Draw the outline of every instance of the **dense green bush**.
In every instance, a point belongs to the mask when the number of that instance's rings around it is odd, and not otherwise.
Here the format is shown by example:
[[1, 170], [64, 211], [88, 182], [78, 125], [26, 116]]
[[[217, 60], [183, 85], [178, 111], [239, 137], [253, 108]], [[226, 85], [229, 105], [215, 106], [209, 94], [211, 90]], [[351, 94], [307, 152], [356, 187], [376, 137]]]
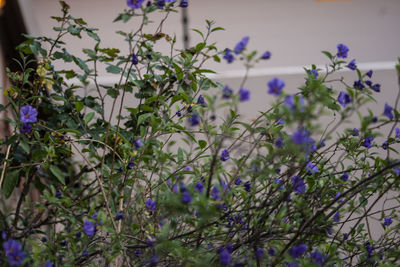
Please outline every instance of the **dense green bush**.
[[[400, 265], [398, 211], [400, 184], [400, 164], [396, 147], [400, 139], [398, 104], [382, 107], [382, 114], [362, 114], [360, 108], [373, 100], [381, 85], [371, 81], [374, 72], [361, 73], [354, 60], [347, 63], [349, 49], [343, 44], [337, 45], [337, 51], [324, 53], [327, 57], [327, 69], [305, 68], [305, 81], [296, 94], [287, 94], [284, 80], [275, 77], [267, 83], [265, 95], [273, 99], [270, 110], [263, 111], [250, 123], [241, 119], [237, 109], [243, 101], [251, 101], [250, 90], [245, 89], [246, 76], [241, 84], [223, 85], [210, 79], [211, 70], [204, 68], [209, 60], [227, 64], [241, 59], [245, 66], [253, 66], [261, 60], [269, 60], [270, 52], [259, 54], [246, 48], [250, 37], [244, 37], [233, 49], [219, 49], [208, 37], [223, 29], [208, 20], [204, 31], [194, 30], [203, 40], [188, 50], [176, 49], [176, 37], [161, 30], [169, 14], [187, 6], [187, 1], [158, 1], [147, 3], [129, 0], [127, 8], [114, 21], [135, 22], [131, 32], [117, 31], [126, 42], [126, 54], [119, 48], [104, 48], [95, 28], [90, 28], [83, 19], [70, 16], [68, 5], [61, 1], [62, 16], [54, 18], [57, 38], [26, 36], [28, 40], [19, 46], [21, 71], [7, 73], [13, 86], [4, 90], [9, 103], [1, 107], [2, 112], [8, 111], [12, 134], [2, 141], [1, 167], [2, 201], [0, 222], [3, 244], [0, 261], [3, 265], [52, 266], [335, 266], [396, 266]], [[64, 40], [67, 35], [79, 38], [86, 35], [96, 43], [93, 47], [83, 49], [84, 58], [71, 54]], [[111, 86], [98, 83], [99, 71], [103, 70], [120, 77], [118, 83]], [[336, 73], [343, 68], [353, 69], [356, 80], [352, 86]], [[158, 13], [163, 19], [155, 32], [148, 27], [150, 13]], [[361, 120], [348, 129], [340, 128], [356, 112]], [[155, 44], [169, 45], [171, 53], [165, 55], [155, 50]], [[64, 69], [56, 69], [54, 61], [65, 61]], [[329, 124], [320, 124], [321, 113], [329, 119]], [[372, 227], [380, 233], [378, 238], [370, 232]], [[390, 127], [390, 132], [381, 132], [383, 126]], [[84, 88], [90, 89], [94, 93], [84, 94]]]

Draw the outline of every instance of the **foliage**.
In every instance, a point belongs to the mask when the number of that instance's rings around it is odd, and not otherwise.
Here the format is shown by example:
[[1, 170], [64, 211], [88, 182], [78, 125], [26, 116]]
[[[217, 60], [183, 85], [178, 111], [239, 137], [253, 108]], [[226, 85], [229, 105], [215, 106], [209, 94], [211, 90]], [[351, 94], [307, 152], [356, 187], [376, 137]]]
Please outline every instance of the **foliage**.
[[[246, 76], [236, 91], [209, 78], [213, 70], [203, 67], [211, 60], [227, 64], [241, 59], [248, 70], [261, 60], [268, 60], [272, 55], [268, 51], [262, 54], [247, 49], [249, 37], [245, 37], [232, 49], [220, 49], [209, 41], [209, 35], [224, 29], [207, 20], [205, 31], [194, 29], [203, 41], [188, 49], [176, 49], [176, 37], [163, 32], [162, 25], [170, 13], [181, 8], [173, 1], [156, 1], [147, 5], [140, 1], [128, 1], [129, 8], [119, 14], [115, 21], [135, 21], [135, 29], [129, 32], [118, 31], [129, 49], [127, 54], [120, 48], [104, 48], [96, 29], [90, 28], [84, 20], [71, 15], [67, 4], [61, 1], [62, 16], [55, 18], [57, 38], [25, 36], [29, 39], [19, 46], [21, 71], [7, 73], [14, 86], [4, 90], [9, 102], [0, 109], [12, 115], [6, 120], [12, 128], [12, 135], [2, 141], [1, 180], [3, 196], [0, 223], [3, 234], [2, 265], [55, 266], [213, 266], [345, 266], [361, 265], [398, 266], [400, 262], [399, 214], [400, 164], [396, 147], [400, 139], [398, 97], [394, 107], [387, 104], [379, 118], [370, 112], [364, 116], [360, 108], [373, 100], [381, 85], [371, 82], [372, 72], [361, 73], [354, 60], [347, 65], [348, 47], [339, 43], [337, 53], [323, 51], [329, 60], [325, 71], [314, 66], [305, 70], [305, 81], [296, 94], [285, 93], [285, 82], [277, 77], [268, 82], [266, 91], [274, 100], [269, 110], [262, 111], [251, 123], [245, 121], [237, 111], [242, 101], [251, 101], [250, 89], [245, 89]], [[80, 38], [86, 35], [93, 40], [95, 46], [83, 49], [84, 57], [71, 54], [63, 40], [68, 35]], [[353, 70], [358, 80], [351, 86], [337, 72], [345, 67]], [[102, 70], [119, 77], [115, 85], [100, 84], [99, 77]], [[152, 12], [164, 17], [155, 32], [151, 32], [149, 16]], [[359, 114], [360, 126], [344, 127], [353, 114]], [[156, 50], [157, 44], [168, 45], [172, 53], [165, 55]], [[326, 126], [321, 124], [321, 114], [331, 118]], [[65, 69], [56, 69], [55, 61], [65, 62]], [[370, 224], [380, 231], [379, 238], [371, 231]], [[93, 89], [94, 93], [84, 94], [84, 88]], [[384, 140], [382, 148], [377, 142], [379, 136]], [[180, 7], [187, 7], [187, 1], [181, 1]]]

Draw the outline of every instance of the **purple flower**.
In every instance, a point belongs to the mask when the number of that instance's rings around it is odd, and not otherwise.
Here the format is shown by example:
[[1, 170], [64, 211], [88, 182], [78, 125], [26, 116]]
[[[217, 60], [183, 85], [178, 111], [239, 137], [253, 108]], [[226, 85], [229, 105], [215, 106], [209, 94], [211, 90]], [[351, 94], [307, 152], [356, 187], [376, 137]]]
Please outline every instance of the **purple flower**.
[[227, 161], [230, 157], [228, 149], [223, 149], [221, 153], [220, 160], [223, 161]]
[[133, 52], [131, 61], [133, 65], [137, 65], [139, 62], [139, 60], [136, 54], [134, 53]]
[[220, 199], [220, 191], [217, 186], [214, 185], [211, 191], [211, 196], [214, 201], [216, 201]]
[[182, 114], [180, 110], [179, 109], [176, 113], [177, 116], [180, 117], [182, 116]]
[[339, 222], [340, 218], [340, 213], [338, 212], [336, 212], [333, 217], [333, 218], [335, 222]]
[[291, 178], [291, 182], [293, 186], [293, 190], [297, 193], [295, 194], [300, 194], [305, 193], [306, 189], [306, 184], [304, 183], [304, 179], [298, 176], [294, 176]]
[[389, 146], [388, 141], [386, 141], [382, 144], [382, 148], [385, 150], [387, 150]]
[[246, 89], [242, 88], [240, 88], [239, 93], [239, 99], [241, 102], [248, 101], [250, 98], [250, 91]]
[[152, 211], [154, 211], [156, 208], [156, 202], [151, 199], [149, 199], [145, 201], [146, 208]]
[[228, 266], [230, 264], [231, 260], [231, 256], [228, 250], [227, 249], [223, 249], [223, 250], [219, 252], [219, 257], [220, 255], [219, 260], [220, 264], [224, 266]]
[[316, 248], [311, 254], [310, 252], [311, 260], [312, 262], [320, 266], [322, 266], [324, 262], [324, 257]]
[[392, 223], [392, 219], [389, 217], [385, 217], [384, 220], [384, 225], [387, 226], [391, 225]]
[[284, 144], [283, 143], [283, 139], [284, 138], [281, 137], [277, 138], [275, 142], [275, 146], [279, 148], [282, 148]]
[[307, 142], [309, 139], [309, 135], [308, 131], [304, 129], [300, 129], [300, 130], [295, 131], [292, 136], [292, 141], [296, 144], [301, 145], [307, 143]]
[[356, 62], [356, 60], [354, 59], [350, 61], [350, 62], [347, 66], [348, 68], [354, 71], [354, 69], [355, 71], [357, 67]]
[[223, 90], [223, 95], [221, 96], [225, 99], [228, 99], [232, 96], [233, 92], [233, 90], [227, 86], [225, 86]]
[[80, 237], [81, 239], [82, 233], [81, 232], [77, 232], [75, 235], [75, 237], [79, 239]]
[[235, 59], [233, 54], [230, 49], [225, 49], [225, 53], [223, 57], [229, 64], [233, 62]]
[[284, 81], [279, 79], [280, 78], [275, 78], [271, 80], [267, 83], [269, 89], [268, 93], [274, 95], [279, 96], [281, 94], [282, 90], [285, 85], [285, 83]]
[[179, 5], [181, 8], [185, 8], [188, 7], [188, 1], [186, 0], [181, 0], [181, 1]]
[[235, 54], [237, 55], [241, 53], [246, 47], [248, 43], [249, 39], [249, 38], [250, 37], [246, 36], [244, 37], [243, 37], [241, 41], [237, 43], [234, 49]]
[[45, 263], [45, 266], [43, 267], [55, 267], [55, 265], [49, 260], [48, 259]]
[[197, 102], [199, 104], [203, 107], [207, 107], [207, 105], [203, 96], [201, 95], [199, 95]]
[[349, 94], [348, 94], [343, 91], [342, 90], [339, 94], [338, 98], [338, 102], [344, 107], [346, 107], [347, 104], [352, 102], [352, 100]]
[[231, 191], [230, 190], [230, 189], [226, 183], [222, 178], [220, 181], [220, 184], [223, 190], [227, 192]]
[[37, 110], [33, 107], [29, 105], [24, 105], [26, 106], [21, 107], [20, 112], [20, 120], [24, 123], [33, 123], [37, 122]]
[[94, 223], [91, 222], [87, 220], [85, 220], [84, 224], [83, 229], [85, 233], [86, 234], [91, 237], [95, 234], [96, 228], [94, 224]]
[[138, 138], [134, 140], [134, 145], [136, 148], [140, 148], [143, 144], [141, 139], [139, 138]]
[[381, 85], [377, 83], [377, 84], [372, 85], [371, 89], [375, 91], [376, 92], [380, 92], [381, 90], [380, 91]]
[[289, 250], [289, 253], [292, 257], [297, 259], [298, 258], [302, 256], [306, 251], [307, 250], [307, 246], [304, 244], [300, 244], [298, 245], [297, 245], [293, 247]]
[[258, 258], [262, 258], [263, 254], [264, 254], [264, 250], [262, 248], [258, 248], [255, 253], [256, 257]]
[[385, 102], [384, 115], [386, 116], [391, 120], [393, 120], [394, 117], [393, 112], [393, 107], [392, 107], [386, 103]]
[[400, 128], [395, 128], [395, 137], [400, 139]]
[[251, 185], [250, 181], [248, 181], [243, 184], [245, 185], [243, 185], [246, 191], [249, 192], [251, 191]]
[[202, 193], [204, 189], [204, 185], [200, 182], [196, 182], [195, 187], [196, 190], [200, 193]]
[[369, 78], [372, 78], [373, 70], [369, 70], [366, 74]]
[[89, 254], [87, 250], [84, 250], [82, 253], [82, 257], [86, 257], [85, 258], [89, 256]]
[[365, 87], [361, 80], [358, 80], [354, 82], [353, 87], [360, 90], [365, 88]]
[[374, 137], [366, 137], [362, 144], [363, 146], [367, 148], [371, 148], [372, 146], [372, 142], [374, 139]]
[[270, 59], [271, 55], [271, 52], [270, 51], [266, 51], [266, 53], [265, 51], [261, 57], [261, 59], [266, 60]]
[[235, 183], [234, 181], [235, 185], [240, 185], [242, 182], [241, 178], [239, 177], [241, 176], [238, 176], [235, 181]]
[[319, 172], [319, 170], [317, 166], [315, 166], [317, 165], [311, 162], [308, 162], [306, 166], [306, 170], [307, 170], [309, 174], [313, 174]]
[[185, 190], [182, 194], [181, 199], [182, 203], [187, 204], [189, 204], [192, 200], [192, 198], [189, 192], [187, 191], [189, 190]]
[[350, 176], [346, 173], [345, 173], [341, 175], [340, 179], [344, 181], [347, 181], [349, 177]]
[[62, 197], [62, 192], [60, 190], [56, 190], [55, 197], [59, 199], [63, 198]]
[[312, 69], [311, 71], [310, 69], [310, 75], [314, 75], [314, 80], [317, 80], [318, 75], [319, 75], [317, 70], [316, 69]]
[[12, 239], [9, 239], [3, 243], [3, 248], [5, 252], [5, 254], [8, 258], [9, 264], [11, 266], [19, 266], [21, 265], [23, 260], [26, 256], [25, 252], [24, 252], [20, 249], [22, 249], [21, 243], [17, 241]]
[[189, 119], [189, 121], [191, 126], [195, 126], [199, 125], [200, 121], [200, 118], [198, 114], [194, 113]]
[[338, 58], [347, 58], [349, 50], [347, 46], [343, 44], [338, 44], [337, 46], [337, 50], [338, 50], [337, 54], [336, 54]]
[[359, 130], [356, 128], [355, 127], [352, 131], [352, 135], [354, 136], [358, 136], [359, 134]]
[[165, 2], [167, 1], [163, 0], [156, 0], [155, 6], [156, 5], [159, 9], [163, 9], [165, 5]]
[[271, 256], [275, 256], [276, 254], [276, 252], [274, 248], [270, 248], [269, 250], [268, 248], [268, 254]]
[[136, 9], [140, 8], [142, 4], [145, 0], [127, 0], [127, 4], [130, 8], [135, 9]]
[[115, 216], [115, 220], [117, 221], [125, 219], [124, 218], [123, 213], [120, 211], [118, 211]]
[[25, 134], [30, 133], [32, 129], [32, 125], [28, 123], [23, 123], [21, 130], [20, 129], [21, 134]]
[[372, 123], [376, 123], [378, 120], [378, 118], [374, 116], [375, 117], [372, 117], [371, 121]]

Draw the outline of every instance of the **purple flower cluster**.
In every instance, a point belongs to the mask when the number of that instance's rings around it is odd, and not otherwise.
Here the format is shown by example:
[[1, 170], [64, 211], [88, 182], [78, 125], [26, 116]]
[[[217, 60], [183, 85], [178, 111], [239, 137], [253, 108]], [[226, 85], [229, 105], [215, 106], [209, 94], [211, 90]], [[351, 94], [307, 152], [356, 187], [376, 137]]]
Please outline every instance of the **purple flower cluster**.
[[38, 116], [37, 110], [33, 107], [29, 105], [24, 105], [26, 106], [21, 107], [20, 112], [20, 119], [23, 123], [22, 127], [20, 131], [23, 135], [24, 134], [31, 132], [32, 128], [32, 125], [29, 123], [33, 123], [37, 122], [37, 114]]
[[304, 181], [305, 180], [298, 176], [293, 176], [291, 179], [291, 184], [292, 182], [293, 189], [296, 193], [297, 194], [302, 194], [306, 192], [306, 185]]
[[21, 243], [13, 239], [9, 239], [3, 243], [3, 248], [5, 252], [6, 257], [8, 258], [9, 265], [12, 266], [19, 266], [21, 265], [24, 258], [26, 257], [26, 253], [22, 251], [22, 248]]

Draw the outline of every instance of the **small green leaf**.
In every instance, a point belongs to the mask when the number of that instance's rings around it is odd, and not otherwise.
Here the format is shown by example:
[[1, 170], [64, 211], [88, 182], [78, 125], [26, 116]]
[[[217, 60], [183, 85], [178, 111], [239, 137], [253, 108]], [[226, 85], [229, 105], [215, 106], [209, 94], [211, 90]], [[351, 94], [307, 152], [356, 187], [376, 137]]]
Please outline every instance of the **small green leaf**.
[[78, 113], [83, 109], [84, 105], [82, 102], [75, 102], [75, 107]]
[[139, 125], [144, 121], [153, 115], [151, 114], [153, 113], [147, 113], [140, 115], [138, 118], [138, 125]]
[[19, 171], [21, 170], [16, 170], [9, 173], [6, 172], [5, 175], [2, 187], [3, 192], [6, 198], [9, 198], [11, 195], [14, 189], [18, 184], [19, 178]]
[[86, 124], [88, 124], [93, 118], [95, 114], [93, 113], [95, 112], [89, 112], [91, 113], [87, 113], [84, 118], [85, 125]]
[[63, 172], [56, 166], [54, 165], [50, 165], [50, 167], [49, 167], [51, 172], [59, 181], [60, 182], [65, 185], [65, 181]]
[[201, 149], [205, 148], [207, 146], [207, 142], [204, 140], [199, 140], [198, 143]]
[[106, 69], [107, 72], [115, 74], [119, 74], [122, 70], [121, 68], [113, 65], [109, 65]]

